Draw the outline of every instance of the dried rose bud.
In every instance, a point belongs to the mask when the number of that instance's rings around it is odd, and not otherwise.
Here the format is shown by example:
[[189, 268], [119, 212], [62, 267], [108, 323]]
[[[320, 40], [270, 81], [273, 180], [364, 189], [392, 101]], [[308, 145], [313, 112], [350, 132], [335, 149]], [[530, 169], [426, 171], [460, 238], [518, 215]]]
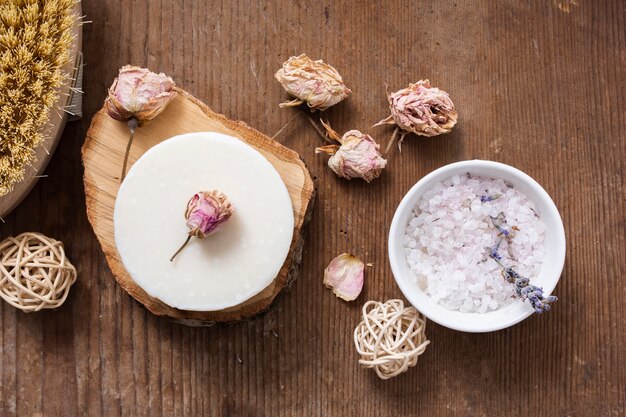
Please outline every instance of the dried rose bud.
[[356, 299], [362, 291], [364, 280], [364, 263], [356, 257], [348, 253], [343, 253], [332, 260], [324, 272], [324, 286], [331, 288], [336, 296], [347, 301], [351, 301]]
[[177, 93], [173, 90], [175, 85], [172, 79], [162, 73], [157, 74], [143, 68], [128, 65], [121, 68], [117, 77], [109, 89], [105, 104], [107, 112], [114, 119], [127, 122], [130, 130], [130, 136], [124, 158], [121, 181], [125, 176], [129, 153], [136, 128], [140, 126], [145, 122], [150, 121], [163, 111], [167, 105], [176, 97]]
[[128, 65], [121, 68], [117, 77], [109, 89], [105, 103], [108, 114], [116, 120], [127, 121], [132, 118], [138, 119], [139, 123], [151, 120], [161, 113], [169, 103], [177, 94], [173, 89], [175, 85], [174, 81], [163, 73], [157, 74], [144, 68]]
[[186, 223], [190, 230], [189, 234], [199, 238], [203, 238], [215, 232], [225, 222], [230, 218], [234, 210], [227, 196], [220, 191], [215, 190], [210, 192], [205, 191], [195, 194], [189, 201], [185, 213]]
[[394, 124], [406, 132], [401, 135], [400, 143], [407, 133], [413, 133], [423, 136], [434, 136], [449, 133], [457, 121], [458, 114], [447, 92], [431, 86], [429, 80], [421, 80], [417, 83], [388, 95], [391, 115], [375, 125]]
[[197, 193], [188, 201], [185, 213], [186, 225], [190, 229], [187, 239], [171, 258], [170, 262], [178, 255], [191, 239], [191, 237], [204, 238], [216, 232], [231, 216], [234, 211], [234, 208], [225, 194], [217, 190], [211, 191], [204, 191]]
[[316, 148], [316, 153], [324, 153], [332, 155], [328, 161], [328, 165], [338, 176], [348, 179], [357, 178], [361, 178], [368, 182], [379, 176], [382, 170], [386, 165], [387, 161], [382, 157], [379, 151], [380, 145], [377, 144], [372, 137], [357, 130], [351, 130], [347, 132], [341, 137], [327, 124], [322, 121], [323, 125], [326, 129], [330, 138], [340, 143], [342, 146], [334, 145], [328, 145]]
[[280, 107], [298, 106], [306, 102], [312, 111], [318, 109], [323, 111], [345, 99], [352, 92], [345, 85], [340, 75], [336, 69], [320, 60], [314, 61], [304, 54], [297, 57], [293, 56], [283, 63], [283, 67], [276, 72], [275, 77], [290, 95], [297, 97], [293, 101], [281, 103]]

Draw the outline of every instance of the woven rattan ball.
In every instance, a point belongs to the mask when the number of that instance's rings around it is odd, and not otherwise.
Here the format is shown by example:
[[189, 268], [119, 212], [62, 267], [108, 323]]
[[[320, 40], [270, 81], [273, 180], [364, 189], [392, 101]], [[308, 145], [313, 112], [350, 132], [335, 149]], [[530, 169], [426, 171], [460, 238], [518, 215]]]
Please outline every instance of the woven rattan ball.
[[426, 346], [431, 342], [427, 340], [425, 333], [426, 321], [413, 306], [404, 308], [404, 303], [400, 300], [390, 300], [384, 303], [375, 301], [368, 301], [363, 307], [362, 311], [363, 319], [356, 328], [354, 334], [354, 340], [356, 348], [361, 357], [359, 362], [363, 367], [372, 368], [381, 379], [388, 379], [404, 372], [410, 367], [416, 365], [418, 356], [424, 353]]
[[77, 273], [76, 269], [65, 256], [63, 243], [38, 233], [27, 232], [15, 237], [9, 237], [0, 243], [0, 296], [11, 305], [26, 312], [30, 312], [60, 307], [66, 299], [72, 284], [76, 281]]

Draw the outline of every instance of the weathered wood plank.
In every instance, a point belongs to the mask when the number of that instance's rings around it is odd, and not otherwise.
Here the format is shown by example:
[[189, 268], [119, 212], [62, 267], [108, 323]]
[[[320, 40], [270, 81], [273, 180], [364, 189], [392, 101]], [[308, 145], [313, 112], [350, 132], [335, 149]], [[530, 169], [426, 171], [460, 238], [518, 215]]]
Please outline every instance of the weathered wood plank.
[[[626, 345], [626, 288], [620, 280], [626, 265], [624, 161], [626, 157], [626, 18], [622, 0], [479, 1], [475, 2], [429, 1], [424, 2], [218, 1], [86, 0], [82, 8], [92, 24], [85, 26], [85, 121], [69, 125], [44, 177], [21, 206], [0, 225], [2, 236], [34, 229], [63, 240], [80, 276], [66, 305], [57, 311], [27, 317], [5, 305], [0, 306], [0, 415], [10, 417], [18, 415], [58, 415], [59, 394], [69, 407], [63, 415], [100, 416], [246, 416], [399, 415], [620, 416], [625, 414], [626, 370], [622, 364]], [[79, 153], [92, 115], [101, 107], [107, 88], [121, 65], [132, 63], [168, 73], [185, 89], [231, 119], [243, 121], [271, 137], [294, 113], [276, 106], [285, 96], [272, 74], [289, 55], [301, 52], [322, 58], [337, 67], [355, 94], [324, 114], [338, 131], [359, 127], [384, 143], [391, 131], [368, 127], [387, 114], [384, 83], [395, 89], [424, 77], [448, 91], [460, 111], [459, 123], [451, 135], [430, 139], [408, 138], [401, 154], [393, 153], [385, 174], [370, 184], [338, 180], [312, 150], [320, 142], [305, 120], [296, 118], [278, 139], [299, 153], [315, 177], [318, 193], [304, 251], [302, 274], [290, 293], [263, 317], [231, 328], [187, 328], [150, 314], [116, 284], [86, 219]], [[561, 299], [547, 315], [531, 318], [510, 329], [486, 335], [467, 335], [430, 324], [427, 332], [432, 343], [414, 370], [385, 383], [359, 367], [351, 338], [362, 301], [400, 296], [386, 260], [386, 237], [394, 208], [415, 180], [446, 163], [471, 158], [491, 159], [514, 165], [536, 178], [552, 196], [563, 215], [569, 251], [563, 276], [555, 291]], [[353, 304], [343, 303], [322, 286], [322, 271], [332, 257], [348, 249], [375, 265], [367, 270], [365, 293]]]

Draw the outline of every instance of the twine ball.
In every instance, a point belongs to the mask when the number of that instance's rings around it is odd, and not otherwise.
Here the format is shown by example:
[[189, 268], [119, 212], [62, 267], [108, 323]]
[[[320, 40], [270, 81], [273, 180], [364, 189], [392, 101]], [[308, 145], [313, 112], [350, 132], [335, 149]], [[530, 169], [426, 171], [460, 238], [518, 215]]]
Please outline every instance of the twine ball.
[[38, 233], [27, 232], [15, 237], [9, 237], [0, 243], [0, 296], [11, 305], [26, 312], [38, 311], [42, 309], [51, 309], [60, 307], [66, 299], [72, 284], [76, 281], [77, 273], [76, 269], [66, 257], [62, 242], [50, 238]]
[[384, 303], [375, 301], [368, 301], [362, 308], [363, 319], [356, 328], [354, 334], [354, 340], [357, 351], [361, 357], [358, 363], [367, 368], [373, 368], [378, 376], [382, 379], [388, 379], [404, 372], [417, 363], [418, 356], [424, 353], [426, 346], [430, 343], [425, 334], [426, 321], [413, 306], [404, 308], [404, 303], [400, 300], [390, 300]]

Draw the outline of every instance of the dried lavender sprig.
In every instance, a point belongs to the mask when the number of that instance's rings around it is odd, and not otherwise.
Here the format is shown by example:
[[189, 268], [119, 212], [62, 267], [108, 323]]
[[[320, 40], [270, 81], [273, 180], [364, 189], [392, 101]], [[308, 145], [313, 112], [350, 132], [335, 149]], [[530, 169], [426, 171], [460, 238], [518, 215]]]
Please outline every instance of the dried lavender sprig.
[[498, 261], [502, 259], [501, 255], [498, 254], [498, 250], [502, 242], [502, 238], [501, 237], [490, 251], [490, 257], [491, 257], [497, 261]]
[[500, 233], [506, 237], [510, 236], [510, 231], [501, 226], [503, 223], [507, 223], [504, 217], [504, 213], [500, 212], [497, 217], [489, 216], [490, 220], [491, 218], [491, 223], [498, 229]]
[[493, 201], [501, 197], [503, 195], [499, 194], [492, 194], [494, 195], [489, 195], [481, 196], [481, 202], [483, 203]]
[[515, 285], [515, 295], [523, 300], [528, 300], [535, 311], [540, 314], [550, 309], [550, 305], [559, 299], [555, 296], [543, 297], [543, 289], [532, 284], [528, 278], [522, 276], [511, 267], [506, 267], [500, 262], [501, 256], [497, 254], [497, 248], [495, 255], [493, 249], [489, 256], [502, 268], [502, 275], [506, 281]]
[[[515, 295], [523, 300], [528, 300], [535, 311], [539, 314], [550, 309], [550, 304], [558, 300], [556, 296], [543, 297], [543, 289], [532, 284], [528, 278], [522, 276], [511, 267], [506, 267], [500, 262], [502, 258], [498, 251], [503, 239], [501, 236], [490, 251], [489, 256], [501, 267], [503, 276], [506, 281], [515, 285]], [[520, 230], [515, 226], [511, 227], [511, 231], [505, 229], [501, 225], [506, 222], [504, 215], [501, 211], [496, 217], [490, 216], [491, 222], [499, 231], [504, 238], [508, 241], [512, 238], [512, 230]]]

